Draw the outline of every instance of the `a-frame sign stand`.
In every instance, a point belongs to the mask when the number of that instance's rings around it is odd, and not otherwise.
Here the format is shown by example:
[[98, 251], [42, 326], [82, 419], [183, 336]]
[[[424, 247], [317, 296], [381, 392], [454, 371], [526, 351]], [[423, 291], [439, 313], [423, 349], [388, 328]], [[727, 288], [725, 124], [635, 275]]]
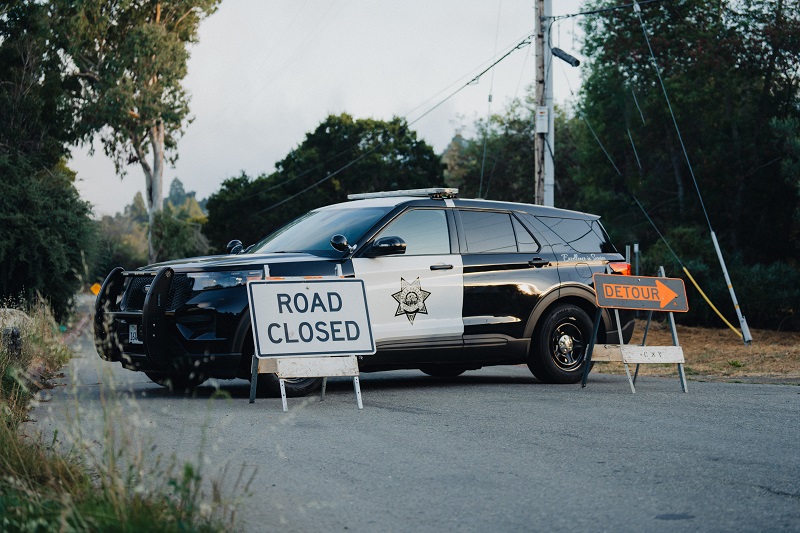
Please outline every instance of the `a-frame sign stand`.
[[[659, 277], [624, 276], [609, 274], [595, 274], [593, 277], [598, 307], [594, 322], [593, 332], [587, 350], [582, 384], [585, 388], [592, 362], [622, 362], [631, 388], [631, 392], [635, 393], [635, 384], [640, 364], [655, 363], [676, 363], [683, 392], [688, 392], [683, 365], [685, 361], [682, 349], [679, 344], [674, 319], [672, 312], [688, 312], [688, 306], [683, 279], [664, 277], [664, 270], [662, 266], [659, 270]], [[619, 339], [623, 338], [619, 313], [619, 309], [648, 310], [648, 318], [641, 345], [596, 345], [597, 336], [602, 319], [603, 308], [614, 311]], [[673, 346], [645, 346], [653, 312], [667, 312], [673, 341]], [[636, 369], [632, 378], [628, 365], [636, 363]]]

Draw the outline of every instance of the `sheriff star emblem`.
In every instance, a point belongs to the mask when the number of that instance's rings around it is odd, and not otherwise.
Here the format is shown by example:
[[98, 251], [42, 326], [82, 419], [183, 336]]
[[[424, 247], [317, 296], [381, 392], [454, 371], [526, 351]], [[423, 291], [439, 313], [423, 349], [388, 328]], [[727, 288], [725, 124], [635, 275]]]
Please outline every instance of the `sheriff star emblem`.
[[401, 277], [401, 290], [391, 295], [398, 303], [398, 307], [395, 316], [405, 314], [412, 325], [417, 313], [427, 314], [427, 309], [424, 302], [431, 293], [421, 289], [419, 277], [411, 283], [409, 283]]

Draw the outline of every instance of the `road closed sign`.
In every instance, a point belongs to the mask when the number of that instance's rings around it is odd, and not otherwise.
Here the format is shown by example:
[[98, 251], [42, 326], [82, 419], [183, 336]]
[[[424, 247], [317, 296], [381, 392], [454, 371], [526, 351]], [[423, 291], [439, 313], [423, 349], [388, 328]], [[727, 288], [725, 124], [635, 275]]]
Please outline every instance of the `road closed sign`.
[[375, 347], [370, 324], [363, 281], [355, 279], [331, 280], [281, 280], [253, 281], [248, 283], [248, 295], [257, 357], [342, 355], [375, 354]]

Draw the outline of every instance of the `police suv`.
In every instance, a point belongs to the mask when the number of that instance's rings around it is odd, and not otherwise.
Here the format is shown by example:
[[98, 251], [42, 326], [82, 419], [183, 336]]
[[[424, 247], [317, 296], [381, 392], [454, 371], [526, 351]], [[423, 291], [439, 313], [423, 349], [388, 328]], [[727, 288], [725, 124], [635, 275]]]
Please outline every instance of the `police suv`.
[[[338, 277], [362, 279], [364, 283], [376, 353], [358, 357], [361, 372], [416, 368], [431, 376], [454, 377], [466, 371], [492, 365], [527, 364], [537, 379], [549, 383], [579, 382], [596, 311], [592, 274], [599, 272], [630, 274], [630, 266], [611, 243], [597, 215], [526, 204], [458, 198], [456, 189], [438, 188], [349, 195], [349, 201], [309, 211], [243, 251], [240, 241], [229, 243], [229, 254], [164, 262], [128, 272], [118, 267], [108, 275], [97, 298], [94, 328], [98, 352], [104, 360], [120, 362], [127, 369], [144, 372], [152, 381], [182, 392], [197, 386], [210, 377], [222, 379], [250, 378], [254, 341], [246, 285], [250, 280]], [[619, 329], [627, 343], [633, 331], [632, 313], [622, 313], [620, 329], [611, 314], [604, 310], [598, 336], [599, 343], [619, 343]], [[319, 387], [320, 378], [286, 380], [288, 395], [304, 395]], [[273, 374], [259, 374], [259, 390], [278, 395], [279, 383]]]

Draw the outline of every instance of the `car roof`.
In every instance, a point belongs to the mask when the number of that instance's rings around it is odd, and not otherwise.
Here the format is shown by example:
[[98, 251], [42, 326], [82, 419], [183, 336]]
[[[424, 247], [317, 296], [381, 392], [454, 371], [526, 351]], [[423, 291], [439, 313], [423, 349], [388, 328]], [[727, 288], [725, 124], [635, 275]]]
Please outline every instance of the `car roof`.
[[[525, 212], [537, 216], [563, 217], [595, 220], [601, 218], [597, 215], [582, 212], [546, 206], [494, 200], [451, 198], [452, 206], [478, 209], [490, 209]], [[374, 198], [351, 200], [319, 208], [318, 210], [337, 209], [386, 208], [392, 208], [402, 205], [425, 207], [442, 206], [446, 201], [442, 199], [434, 199], [416, 196], [388, 196]]]

